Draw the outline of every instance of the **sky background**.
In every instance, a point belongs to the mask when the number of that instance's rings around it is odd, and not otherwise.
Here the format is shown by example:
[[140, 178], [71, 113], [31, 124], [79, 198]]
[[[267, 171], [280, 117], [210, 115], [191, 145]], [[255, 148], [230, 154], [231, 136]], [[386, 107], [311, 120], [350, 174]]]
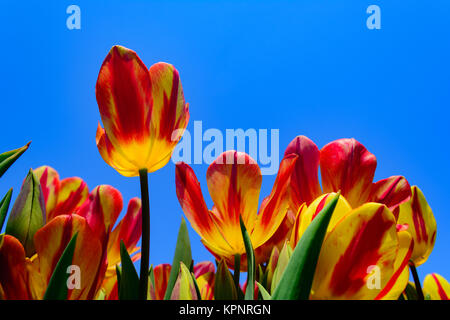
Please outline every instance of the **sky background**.
[[[179, 70], [191, 118], [188, 128], [192, 134], [194, 121], [203, 121], [203, 129], [216, 128], [224, 132], [228, 128], [280, 129], [280, 159], [289, 142], [297, 135], [307, 135], [320, 147], [337, 138], [354, 137], [378, 158], [375, 180], [398, 174], [406, 176], [410, 183], [421, 188], [434, 212], [438, 227], [436, 245], [428, 261], [418, 269], [422, 280], [426, 273], [437, 272], [450, 279], [450, 211], [447, 207], [450, 175], [448, 164], [449, 153], [450, 47], [448, 22], [450, 2], [445, 0], [427, 1], [325, 1], [186, 1], [60, 1], [3, 1], [0, 12], [1, 51], [1, 87], [0, 148], [2, 152], [19, 147], [32, 140], [31, 147], [0, 180], [0, 195], [13, 186], [15, 199], [28, 170], [45, 164], [54, 167], [62, 177], [81, 176], [91, 189], [100, 184], [109, 184], [121, 190], [126, 205], [131, 198], [140, 195], [138, 178], [124, 178], [102, 160], [95, 144], [96, 127], [100, 117], [95, 97], [95, 85], [99, 69], [111, 46], [119, 44], [135, 50], [148, 67], [159, 61], [170, 62]], [[175, 193], [175, 165], [171, 162], [164, 168], [150, 175], [151, 237], [151, 264], [171, 263], [182, 212]], [[381, 7], [381, 31], [366, 28], [367, 6], [375, 4]], [[68, 30], [66, 9], [71, 3], [81, 7], [81, 30]], [[194, 261], [213, 259], [200, 242], [198, 235], [189, 228]], [[192, 165], [202, 186], [207, 203], [212, 206], [206, 187], [206, 165]], [[261, 197], [268, 196], [276, 176], [264, 176]]]

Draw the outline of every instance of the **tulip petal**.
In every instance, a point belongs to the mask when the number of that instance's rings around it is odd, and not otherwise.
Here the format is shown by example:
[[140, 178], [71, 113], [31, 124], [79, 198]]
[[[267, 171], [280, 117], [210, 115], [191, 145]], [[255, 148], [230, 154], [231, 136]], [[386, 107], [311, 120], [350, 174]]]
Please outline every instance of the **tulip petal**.
[[283, 158], [273, 187], [271, 193], [266, 201], [261, 205], [251, 237], [252, 242], [254, 247], [257, 248], [271, 238], [274, 233], [276, 232], [286, 216], [289, 204], [288, 201], [288, 195], [287, 191], [289, 184], [289, 180], [295, 167], [298, 156], [294, 154], [289, 154]]
[[160, 62], [151, 66], [149, 70], [151, 81], [152, 89], [153, 109], [151, 123], [151, 138], [154, 139], [150, 156], [148, 157], [147, 166], [149, 172], [153, 172], [164, 166], [169, 160], [175, 146], [181, 138], [188, 123], [189, 117], [188, 104], [185, 103], [182, 87], [178, 71], [170, 64]]
[[[293, 228], [295, 221], [295, 216], [289, 209], [282, 222], [275, 232], [268, 240], [258, 247], [254, 249], [255, 253], [256, 265], [267, 262], [274, 248], [281, 250], [286, 240], [290, 238], [292, 233]], [[305, 203], [301, 206], [304, 207]]]
[[142, 218], [141, 200], [138, 198], [134, 198], [129, 201], [127, 212], [123, 218], [110, 234], [107, 251], [108, 253], [108, 265], [111, 266], [120, 263], [120, 243], [122, 240], [129, 253], [132, 254], [141, 236], [142, 228], [141, 230]]
[[[313, 220], [322, 210], [334, 197], [337, 193], [329, 193], [320, 196], [311, 203], [309, 207], [304, 207], [297, 217], [291, 238], [291, 244], [292, 248], [294, 248], [309, 225]], [[346, 197], [340, 196], [337, 203], [332, 216], [328, 225], [328, 232], [334, 228], [338, 222], [348, 215], [352, 211], [351, 207], [345, 198]]]
[[47, 213], [47, 221], [48, 221], [59, 215], [65, 215], [75, 213], [80, 206], [84, 203], [88, 196], [89, 191], [87, 185], [81, 178], [76, 177], [72, 177], [61, 180], [55, 208], [49, 213]]
[[425, 278], [423, 288], [424, 294], [429, 296], [433, 300], [450, 300], [450, 284], [445, 278], [438, 274], [434, 273], [428, 274]]
[[[393, 272], [398, 245], [395, 219], [391, 211], [381, 204], [369, 203], [354, 210], [337, 224], [333, 230], [329, 232], [323, 244], [314, 279], [312, 290], [312, 299], [374, 299], [380, 291], [386, 284]], [[380, 289], [371, 288], [366, 284], [369, 276], [369, 271], [374, 266], [378, 267], [382, 276], [380, 280]]]
[[377, 162], [375, 156], [368, 151], [362, 144], [353, 139], [341, 139], [330, 143], [323, 147], [320, 153], [320, 162], [323, 190], [325, 193], [341, 191], [341, 193], [347, 200], [354, 209], [366, 202], [369, 197]]
[[39, 259], [39, 265], [40, 272], [47, 284], [55, 267], [68, 243], [74, 234], [78, 232], [76, 247], [74, 252], [72, 265], [79, 267], [81, 279], [80, 283], [82, 287], [69, 290], [68, 299], [93, 299], [91, 287], [95, 285], [95, 282], [102, 255], [102, 247], [99, 240], [89, 227], [87, 221], [82, 217], [75, 214], [70, 215], [60, 215], [54, 218], [36, 233], [34, 239], [36, 249]]
[[93, 232], [103, 239], [109, 234], [121, 211], [123, 206], [122, 195], [118, 190], [108, 185], [99, 185], [89, 195], [89, 197], [78, 211], [77, 214], [85, 218]]
[[213, 262], [208, 261], [198, 263], [194, 267], [194, 273], [199, 289], [202, 300], [214, 300], [214, 290], [215, 272], [215, 268]]
[[212, 214], [211, 214], [206, 206], [199, 183], [191, 167], [183, 162], [176, 163], [176, 174], [175, 178], [176, 184], [176, 190], [177, 196], [183, 211], [190, 222], [193, 228], [208, 244], [208, 246], [215, 250], [228, 252], [231, 248], [217, 228]]
[[248, 155], [242, 152], [232, 151], [226, 151], [217, 158], [209, 167], [207, 171], [207, 181], [208, 189], [215, 206], [218, 220], [223, 233], [228, 243], [232, 246], [236, 253], [245, 253], [244, 244], [242, 240], [239, 218], [241, 214], [247, 229], [252, 231], [257, 213], [259, 196], [262, 179], [261, 171], [257, 163]]
[[386, 285], [377, 296], [375, 299], [378, 300], [397, 300], [405, 289], [408, 283], [409, 279], [409, 267], [408, 263], [410, 258], [413, 251], [414, 243], [410, 234], [406, 231], [398, 232], [399, 246], [397, 255], [394, 264], [394, 273], [390, 278]]
[[120, 151], [120, 149], [116, 149], [109, 140], [104, 129], [98, 124], [96, 136], [96, 143], [101, 156], [105, 162], [116, 170], [121, 174], [128, 177], [137, 176], [138, 172], [134, 163], [129, 161]]
[[154, 269], [155, 290], [155, 294], [156, 300], [164, 300], [164, 298], [168, 283], [171, 270], [171, 265], [169, 264], [159, 264], [161, 265], [157, 265]]
[[291, 211], [292, 209], [295, 213], [304, 202], [308, 205], [322, 193], [319, 182], [318, 173], [320, 158], [320, 153], [318, 147], [308, 138], [304, 136], [297, 136], [288, 146], [285, 151], [285, 156], [292, 153], [299, 155], [290, 182], [290, 201]]
[[47, 220], [49, 220], [49, 216], [53, 215], [53, 211], [56, 206], [57, 202], [57, 197], [59, 192], [60, 186], [60, 180], [59, 175], [57, 171], [51, 167], [47, 166], [42, 166], [33, 170], [33, 171], [37, 178], [39, 179], [46, 206]]
[[127, 160], [133, 163], [137, 175], [139, 168], [146, 168], [146, 163], [151, 147], [151, 142], [149, 138], [152, 113], [152, 88], [150, 75], [146, 67], [135, 52], [121, 46], [114, 46], [105, 59], [100, 70], [96, 86], [96, 96], [102, 120], [108, 139], [117, 151], [121, 153]]
[[376, 202], [385, 204], [394, 214], [398, 219], [398, 206], [403, 203], [409, 200], [411, 196], [411, 190], [410, 186], [408, 182], [404, 177], [400, 176], [393, 176], [386, 179], [381, 180], [373, 184], [372, 183], [371, 194], [369, 200], [372, 202]]
[[410, 233], [414, 241], [414, 249], [411, 258], [414, 262], [416, 266], [423, 264], [428, 258], [434, 246], [436, 235], [436, 231], [437, 225], [433, 213], [422, 192], [418, 187], [414, 186], [411, 189], [412, 195], [410, 200], [400, 205], [398, 221], [399, 224], [408, 224], [407, 232]]
[[11, 300], [26, 300], [31, 299], [31, 293], [29, 287], [28, 273], [26, 267], [26, 260], [25, 251], [21, 243], [15, 238], [9, 235], [0, 235], [0, 285], [2, 289], [2, 295], [4, 299]]

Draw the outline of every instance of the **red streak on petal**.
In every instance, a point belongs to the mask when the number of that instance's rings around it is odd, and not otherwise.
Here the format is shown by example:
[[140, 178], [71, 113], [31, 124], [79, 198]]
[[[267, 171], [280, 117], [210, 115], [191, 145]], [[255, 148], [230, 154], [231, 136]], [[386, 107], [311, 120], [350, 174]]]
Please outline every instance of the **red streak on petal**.
[[76, 190], [71, 192], [68, 198], [62, 202], [58, 203], [52, 214], [52, 218], [59, 215], [70, 214], [74, 213], [80, 204], [81, 199], [82, 199], [83, 192], [86, 187], [86, 184], [83, 180], [80, 185]]
[[161, 112], [162, 112], [161, 116], [160, 131], [159, 133], [161, 137], [165, 137], [169, 138], [172, 136], [172, 132], [177, 129], [177, 125], [176, 121], [178, 100], [179, 80], [179, 76], [178, 72], [175, 68], [171, 67], [173, 70], [173, 76], [170, 97], [167, 96], [166, 92], [163, 92], [163, 106]]
[[414, 241], [411, 241], [410, 246], [406, 255], [400, 266], [394, 273], [386, 285], [382, 290], [377, 296], [375, 299], [376, 300], [382, 299], [385, 295], [389, 293], [389, 292], [393, 287], [405, 268], [408, 264], [410, 258], [413, 251], [414, 245]]
[[328, 194], [322, 198], [317, 207], [312, 217], [312, 220], [317, 216], [324, 207], [327, 199], [328, 198], [330, 194]]
[[412, 203], [411, 206], [412, 206], [412, 210], [413, 220], [417, 236], [417, 237], [418, 242], [425, 241], [423, 242], [428, 242], [428, 236], [425, 222], [423, 218], [423, 214], [418, 197], [418, 193], [419, 192], [415, 191], [413, 197]]
[[449, 300], [449, 298], [443, 288], [441, 284], [435, 274], [432, 274], [432, 276], [434, 280], [435, 281], [438, 288], [438, 293], [441, 299], [444, 300]]
[[381, 256], [379, 249], [384, 235], [392, 226], [391, 221], [383, 220], [383, 214], [384, 206], [381, 206], [370, 220], [363, 222], [358, 231], [351, 241], [348, 247], [335, 266], [331, 279], [330, 284], [331, 289], [334, 294], [340, 296], [346, 294], [350, 295], [356, 293], [359, 289], [365, 285], [365, 278], [367, 275], [367, 268], [372, 265], [376, 265]]

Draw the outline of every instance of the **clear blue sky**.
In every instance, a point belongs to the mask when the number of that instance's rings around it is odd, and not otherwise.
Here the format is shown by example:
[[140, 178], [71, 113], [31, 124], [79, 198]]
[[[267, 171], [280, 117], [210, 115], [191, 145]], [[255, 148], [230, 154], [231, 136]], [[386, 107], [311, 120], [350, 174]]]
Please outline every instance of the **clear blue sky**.
[[[1, 85], [0, 150], [5, 151], [33, 141], [31, 147], [0, 181], [0, 194], [13, 185], [15, 197], [29, 168], [47, 164], [57, 169], [62, 177], [81, 176], [91, 189], [100, 184], [111, 184], [122, 192], [125, 202], [139, 194], [138, 178], [126, 178], [118, 174], [101, 159], [95, 144], [95, 134], [99, 116], [94, 89], [100, 65], [112, 45], [119, 44], [134, 49], [148, 66], [160, 60], [174, 64], [180, 72], [186, 100], [190, 103], [191, 121], [187, 129], [193, 130], [193, 120], [203, 120], [203, 128], [245, 128], [280, 129], [280, 158], [288, 143], [298, 134], [307, 135], [321, 147], [336, 138], [353, 137], [362, 142], [378, 159], [376, 180], [396, 174], [405, 175], [411, 183], [420, 186], [434, 211], [438, 226], [436, 246], [428, 262], [418, 269], [421, 277], [430, 272], [438, 272], [450, 279], [450, 211], [447, 206], [450, 175], [448, 165], [449, 152], [450, 50], [450, 4], [447, 0], [425, 1], [328, 1], [324, 0], [224, 2], [218, 1], [170, 1], [68, 1], [4, 1], [0, 10], [1, 50]], [[175, 195], [174, 164], [170, 161], [167, 166], [150, 176], [151, 206], [151, 264], [171, 262], [182, 211]], [[68, 30], [66, 9], [71, 3], [81, 7], [81, 30]], [[381, 7], [381, 30], [368, 30], [366, 9], [372, 3]], [[197, 235], [190, 229], [194, 260], [199, 261], [213, 258], [201, 245]], [[210, 206], [212, 202], [207, 194], [205, 176], [207, 165], [193, 165]], [[268, 195], [274, 180], [274, 176], [264, 176], [262, 195]]]

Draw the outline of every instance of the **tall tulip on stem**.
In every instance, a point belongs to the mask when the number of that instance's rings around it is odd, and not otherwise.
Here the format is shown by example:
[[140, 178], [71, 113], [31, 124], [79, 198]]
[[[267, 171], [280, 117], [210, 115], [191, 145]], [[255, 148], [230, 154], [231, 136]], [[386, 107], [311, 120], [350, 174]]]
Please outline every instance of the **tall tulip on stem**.
[[188, 105], [185, 101], [178, 71], [170, 64], [159, 62], [147, 69], [135, 52], [121, 46], [114, 46], [105, 59], [100, 70], [96, 86], [96, 97], [104, 129], [98, 124], [96, 142], [100, 153], [105, 162], [123, 175], [128, 177], [139, 176], [141, 185], [142, 207], [142, 239], [139, 297], [146, 300], [147, 296], [150, 238], [150, 218], [147, 174], [156, 171], [167, 164], [177, 143], [181, 139], [189, 119]]

